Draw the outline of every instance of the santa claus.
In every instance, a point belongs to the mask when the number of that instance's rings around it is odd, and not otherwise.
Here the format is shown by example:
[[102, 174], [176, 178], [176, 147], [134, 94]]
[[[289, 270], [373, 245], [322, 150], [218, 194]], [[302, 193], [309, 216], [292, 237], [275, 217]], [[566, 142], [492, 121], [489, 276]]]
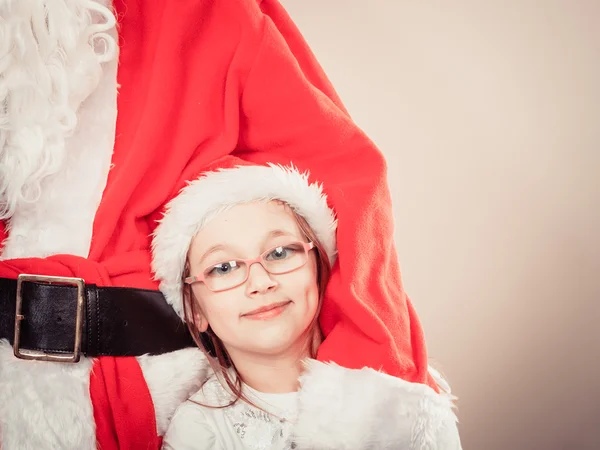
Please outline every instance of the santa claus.
[[205, 365], [177, 314], [166, 302], [151, 271], [151, 237], [167, 202], [214, 161], [230, 153], [251, 163], [292, 163], [322, 183], [338, 219], [338, 256], [320, 318], [324, 339], [318, 358], [350, 368], [372, 367], [406, 380], [438, 387], [427, 371], [427, 357], [420, 323], [402, 288], [393, 242], [393, 226], [384, 159], [368, 138], [355, 126], [300, 34], [277, 0], [95, 0], [0, 0], [0, 237], [2, 244], [0, 267], [0, 445], [4, 450], [27, 449], [157, 448], [175, 408], [196, 389]]

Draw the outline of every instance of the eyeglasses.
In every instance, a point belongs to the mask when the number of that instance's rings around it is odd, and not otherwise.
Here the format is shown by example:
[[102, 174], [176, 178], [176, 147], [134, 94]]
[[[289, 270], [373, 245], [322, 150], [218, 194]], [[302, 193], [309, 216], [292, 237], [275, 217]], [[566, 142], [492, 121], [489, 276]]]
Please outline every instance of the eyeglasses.
[[259, 263], [268, 273], [277, 275], [289, 273], [298, 269], [305, 265], [308, 260], [308, 252], [315, 248], [312, 242], [294, 242], [286, 245], [274, 247], [253, 259], [224, 261], [206, 268], [200, 275], [187, 277], [184, 279], [184, 283], [191, 284], [198, 282], [204, 283], [208, 289], [214, 292], [218, 292], [232, 289], [246, 282], [249, 276], [250, 268], [254, 263]]

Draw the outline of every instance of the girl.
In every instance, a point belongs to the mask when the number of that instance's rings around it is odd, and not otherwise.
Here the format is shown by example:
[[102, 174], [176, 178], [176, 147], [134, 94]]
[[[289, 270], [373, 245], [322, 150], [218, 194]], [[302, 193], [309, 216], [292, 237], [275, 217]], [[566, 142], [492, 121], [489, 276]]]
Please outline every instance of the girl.
[[407, 382], [370, 369], [352, 370], [315, 361], [321, 339], [318, 321], [331, 266], [336, 258], [335, 218], [320, 187], [294, 169], [272, 166], [241, 166], [209, 173], [189, 185], [170, 204], [153, 240], [153, 265], [165, 297], [183, 319], [206, 358], [207, 370], [198, 392], [176, 410], [164, 439], [165, 449], [383, 449], [461, 449], [450, 397], [436, 392], [426, 385]]

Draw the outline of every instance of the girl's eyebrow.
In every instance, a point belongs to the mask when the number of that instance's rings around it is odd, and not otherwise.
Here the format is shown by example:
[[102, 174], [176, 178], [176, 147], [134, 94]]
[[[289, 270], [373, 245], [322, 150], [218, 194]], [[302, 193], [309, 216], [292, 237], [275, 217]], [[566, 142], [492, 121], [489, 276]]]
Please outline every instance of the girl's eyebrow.
[[220, 243], [212, 246], [203, 254], [198, 263], [202, 263], [209, 255], [218, 251], [226, 250], [228, 247], [224, 244]]
[[274, 237], [285, 236], [289, 236], [296, 237], [292, 233], [279, 229], [275, 229], [277, 230], [273, 230], [268, 233], [264, 240], [266, 241], [267, 240]]

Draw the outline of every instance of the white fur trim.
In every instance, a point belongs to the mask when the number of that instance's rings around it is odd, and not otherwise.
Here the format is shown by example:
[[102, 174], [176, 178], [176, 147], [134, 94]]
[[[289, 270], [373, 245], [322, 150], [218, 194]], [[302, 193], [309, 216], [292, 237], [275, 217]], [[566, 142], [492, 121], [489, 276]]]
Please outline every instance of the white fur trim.
[[273, 165], [267, 166], [243, 166], [211, 172], [190, 183], [179, 195], [170, 202], [163, 218], [156, 230], [153, 241], [153, 269], [157, 278], [160, 282], [160, 289], [178, 314], [183, 318], [182, 287], [182, 280], [188, 249], [193, 238], [201, 228], [217, 215], [233, 205], [257, 201], [281, 200], [287, 203], [300, 215], [304, 217], [322, 244], [332, 265], [336, 256], [336, 219], [319, 184], [308, 182], [308, 175], [300, 173], [297, 169]]
[[[86, 257], [89, 252], [94, 218], [107, 180], [113, 149], [116, 119], [117, 71], [117, 58], [103, 65], [102, 77], [93, 93], [86, 98], [77, 111], [77, 127], [73, 133], [67, 133], [64, 142], [65, 157], [52, 175], [42, 179], [40, 196], [34, 202], [19, 202], [8, 223], [10, 234], [4, 244], [2, 259], [25, 257], [45, 257], [53, 254], [66, 253]], [[95, 424], [89, 390], [89, 380], [92, 362], [89, 358], [74, 364], [22, 361], [15, 358], [7, 341], [0, 341], [0, 446], [3, 450], [56, 449], [90, 450], [96, 448]], [[84, 1], [79, 6], [88, 6], [94, 10], [99, 7], [92, 2]], [[55, 137], [55, 128], [42, 131]], [[117, 34], [114, 28], [109, 33], [116, 40]], [[110, 5], [109, 0], [100, 0], [101, 4]], [[84, 99], [69, 99], [77, 104]], [[39, 9], [46, 7], [40, 2]]]
[[26, 361], [15, 359], [12, 348], [5, 340], [0, 340], [0, 427], [2, 440], [0, 446], [4, 450], [68, 449], [73, 450], [95, 449], [95, 427], [89, 391], [89, 378], [92, 365], [91, 360], [83, 360], [75, 365], [55, 363]]
[[152, 356], [146, 355], [137, 358], [148, 386], [153, 401], [156, 417], [158, 435], [164, 435], [170, 421], [178, 406], [186, 400], [199, 389], [202, 380], [206, 379], [209, 365], [202, 351], [197, 348], [190, 348], [162, 355]]
[[447, 394], [451, 394], [451, 386], [439, 370], [430, 365], [428, 367], [428, 371], [440, 389], [442, 391]]
[[348, 449], [357, 450], [368, 449], [447, 450], [460, 450], [461, 446], [451, 397], [445, 394], [438, 394], [426, 385], [408, 382], [370, 369], [352, 370], [311, 360], [306, 362], [307, 370], [300, 380], [301, 386], [299, 401], [300, 412], [296, 426], [294, 439], [299, 449], [341, 450]]

